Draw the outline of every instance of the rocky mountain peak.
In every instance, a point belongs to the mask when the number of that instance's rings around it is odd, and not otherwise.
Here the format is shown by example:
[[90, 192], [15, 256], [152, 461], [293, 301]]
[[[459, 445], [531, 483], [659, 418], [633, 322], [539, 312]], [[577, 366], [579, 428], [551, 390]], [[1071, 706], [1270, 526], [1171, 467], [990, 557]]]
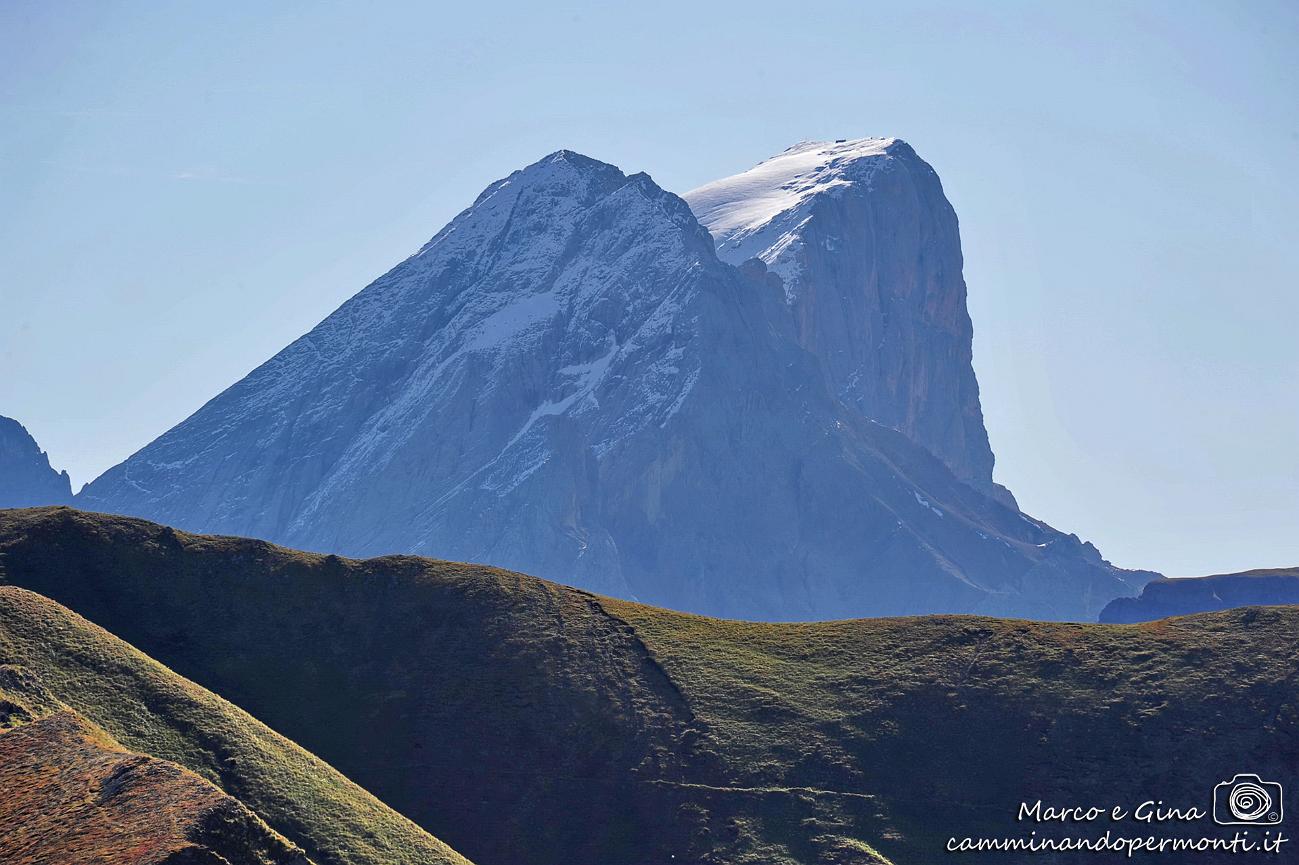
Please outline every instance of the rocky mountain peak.
[[[405, 552], [509, 567], [609, 594], [710, 614], [765, 619], [798, 619], [923, 612], [985, 612], [1050, 617], [1089, 617], [1098, 601], [1132, 590], [1129, 579], [1076, 542], [994, 500], [935, 456], [943, 443], [911, 434], [942, 432], [940, 415], [969, 406], [968, 328], [953, 225], [946, 224], [936, 180], [899, 142], [807, 144], [785, 158], [838, 163], [795, 196], [809, 208], [788, 247], [812, 249], [797, 262], [794, 302], [786, 302], [777, 273], [789, 251], [729, 265], [687, 202], [639, 175], [563, 150], [494, 183], [422, 249], [367, 287], [306, 334], [182, 423], [85, 488], [77, 502], [89, 509], [145, 516], [186, 529], [268, 538], [302, 548], [353, 555]], [[854, 362], [868, 381], [845, 387]], [[883, 159], [868, 182], [866, 164]]]
[[[494, 183], [417, 253], [367, 287], [307, 334], [130, 460], [96, 480], [86, 492], [86, 505], [153, 514], [181, 526], [220, 526], [226, 531], [281, 538], [316, 549], [418, 550], [491, 560], [447, 535], [448, 514], [473, 493], [503, 499], [538, 473], [568, 460], [573, 421], [589, 422], [587, 447], [601, 455], [646, 426], [662, 422], [693, 388], [698, 362], [698, 325], [690, 312], [705, 275], [724, 273], [708, 235], [682, 199], [659, 188], [647, 174], [626, 175], [613, 166], [570, 151], [558, 151]], [[221, 496], [175, 479], [217, 459], [235, 487]], [[296, 455], [285, 465], [251, 441], [272, 441]]]
[[53, 504], [68, 504], [72, 498], [70, 479], [66, 471], [56, 471], [51, 467], [49, 458], [22, 424], [11, 418], [0, 416], [0, 508], [26, 507]]
[[902, 432], [941, 458], [962, 480], [1012, 506], [1010, 493], [992, 481], [993, 455], [984, 426], [972, 358], [972, 326], [968, 315], [957, 218], [933, 169], [905, 142], [895, 138], [861, 138], [797, 144], [752, 168], [687, 192], [685, 198], [715, 240], [719, 257], [735, 265], [756, 257], [780, 278], [798, 342], [818, 359], [827, 386], [839, 399], [868, 418]]

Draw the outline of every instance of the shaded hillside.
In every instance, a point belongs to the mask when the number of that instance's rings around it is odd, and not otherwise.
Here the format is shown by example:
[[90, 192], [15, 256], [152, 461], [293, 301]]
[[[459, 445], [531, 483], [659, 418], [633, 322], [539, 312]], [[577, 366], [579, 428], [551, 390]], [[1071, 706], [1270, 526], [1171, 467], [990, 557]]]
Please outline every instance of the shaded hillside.
[[[11, 724], [64, 710], [75, 712], [132, 751], [179, 763], [233, 796], [310, 854], [319, 865], [361, 865], [365, 863], [419, 863], [423, 865], [466, 865], [465, 860], [369, 795], [322, 761], [272, 731], [241, 710], [160, 665], [109, 633], [44, 597], [10, 586], [0, 586], [0, 705], [8, 705]], [[70, 758], [68, 771], [94, 777], [107, 757], [88, 755], [85, 762]], [[143, 776], [150, 784], [177, 774], [157, 767], [155, 761]], [[46, 803], [57, 811], [50, 819], [73, 819], [53, 798]], [[154, 611], [146, 601], [135, 609], [142, 620], [152, 620]], [[178, 782], [180, 792], [197, 790], [189, 780]], [[110, 811], [100, 816], [127, 819], [128, 814]], [[206, 803], [210, 794], [193, 793]], [[38, 798], [24, 804], [37, 808]]]
[[[731, 827], [732, 812], [696, 808], [697, 793], [660, 782], [684, 779], [720, 786], [728, 777], [718, 755], [710, 753], [682, 695], [645, 652], [629, 626], [604, 612], [596, 597], [507, 571], [400, 556], [361, 562], [290, 551], [256, 540], [195, 536], [136, 520], [58, 509], [0, 512], [0, 563], [6, 579], [62, 602], [252, 712], [279, 732], [308, 746], [376, 795], [477, 862], [611, 865], [649, 861], [701, 862], [733, 830], [732, 853], [768, 849], [757, 813], [745, 827]], [[769, 863], [794, 861], [774, 848]], [[794, 826], [808, 806], [795, 802]]]
[[[16, 865], [63, 865], [94, 862], [103, 865], [311, 865], [302, 851], [285, 841], [248, 809], [210, 783], [176, 764], [127, 751], [101, 730], [71, 711], [60, 711], [0, 734], [0, 862]], [[11, 720], [15, 705], [7, 698]]]
[[190, 535], [133, 519], [45, 509], [0, 514], [0, 552], [6, 578], [70, 605], [303, 743], [482, 865], [697, 863], [878, 863], [877, 850], [898, 863], [951, 862], [941, 845], [948, 836], [1023, 834], [1014, 817], [1019, 801], [1209, 804], [1214, 784], [1242, 770], [1289, 778], [1299, 769], [1298, 609], [1255, 609], [1135, 626], [1045, 624], [957, 616], [763, 626], [703, 618], [618, 602], [500, 570], [406, 557], [356, 561], [294, 552], [256, 541]]
[[1130, 623], [1151, 621], [1162, 618], [1250, 606], [1299, 605], [1299, 567], [1257, 570], [1192, 578], [1162, 578], [1148, 583], [1138, 597], [1123, 597], [1113, 600], [1101, 611], [1099, 621], [1110, 623]]

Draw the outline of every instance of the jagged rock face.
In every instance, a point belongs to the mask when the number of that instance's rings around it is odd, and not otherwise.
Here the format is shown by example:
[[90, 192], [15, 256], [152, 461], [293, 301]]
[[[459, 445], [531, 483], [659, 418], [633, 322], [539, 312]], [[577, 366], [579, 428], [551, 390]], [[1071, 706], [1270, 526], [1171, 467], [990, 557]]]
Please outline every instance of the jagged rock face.
[[736, 264], [757, 257], [781, 278], [799, 343], [816, 357], [831, 393], [872, 420], [901, 431], [945, 461], [959, 478], [1011, 504], [1009, 493], [992, 482], [993, 456], [984, 425], [972, 360], [972, 326], [967, 311], [957, 216], [945, 197], [937, 174], [904, 142], [894, 139], [860, 139], [829, 143], [803, 142], [743, 173], [705, 185], [684, 195], [703, 225], [713, 233], [721, 259]]
[[0, 508], [26, 507], [51, 504], [69, 504], [72, 499], [70, 480], [66, 471], [58, 472], [51, 467], [48, 457], [29, 433], [18, 421], [0, 415]]
[[712, 239], [683, 201], [650, 181], [576, 154], [560, 152], [493, 185], [420, 251], [349, 301], [312, 331], [149, 446], [90, 485], [77, 502], [86, 508], [139, 515], [193, 530], [258, 536], [309, 549], [356, 555], [408, 552], [495, 564], [662, 606], [736, 617], [794, 619], [893, 613], [979, 611], [1051, 618], [1091, 618], [1108, 599], [1137, 590], [1131, 575], [1112, 568], [1093, 550], [972, 489], [925, 449], [833, 398], [815, 357], [800, 346], [779, 285], [759, 262], [739, 269], [718, 260]]
[[614, 167], [562, 151], [493, 185], [420, 251], [366, 289], [314, 329], [145, 450], [92, 484], [84, 502], [152, 516], [177, 525], [274, 538], [304, 547], [354, 553], [408, 551], [528, 566], [552, 575], [576, 564], [619, 589], [615, 546], [592, 511], [599, 461], [635, 432], [664, 423], [691, 391], [699, 368], [699, 306], [724, 271], [713, 255], [711, 240], [681, 200], [660, 190], [644, 175], [627, 178]]

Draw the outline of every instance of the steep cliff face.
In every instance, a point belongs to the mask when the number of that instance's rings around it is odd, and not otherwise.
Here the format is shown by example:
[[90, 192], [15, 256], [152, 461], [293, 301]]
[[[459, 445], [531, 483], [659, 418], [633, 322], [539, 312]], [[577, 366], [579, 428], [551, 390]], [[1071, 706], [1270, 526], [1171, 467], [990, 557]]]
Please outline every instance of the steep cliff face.
[[0, 508], [26, 507], [50, 504], [69, 504], [72, 499], [70, 480], [66, 471], [58, 472], [51, 467], [48, 456], [19, 422], [7, 417], [0, 416]]
[[746, 618], [795, 619], [946, 611], [1090, 619], [1109, 598], [1135, 592], [1139, 578], [1108, 566], [1094, 549], [978, 492], [922, 446], [833, 397], [816, 357], [801, 347], [779, 283], [759, 261], [738, 269], [718, 260], [712, 240], [684, 202], [648, 179], [573, 153], [559, 152], [493, 185], [420, 251], [345, 304], [316, 328], [149, 446], [90, 485], [77, 500], [85, 508], [139, 515], [188, 529], [263, 537], [309, 549], [357, 555], [403, 552], [490, 563], [674, 608]]
[[900, 431], [941, 458], [959, 478], [1011, 505], [1009, 493], [992, 482], [993, 454], [985, 431], [972, 361], [972, 325], [968, 315], [957, 218], [933, 169], [898, 139], [859, 139], [846, 141], [799, 144], [745, 172], [706, 185], [684, 195], [703, 225], [713, 233], [721, 259], [736, 264], [757, 257], [780, 277], [798, 341], [815, 356], [831, 393], [869, 418]]

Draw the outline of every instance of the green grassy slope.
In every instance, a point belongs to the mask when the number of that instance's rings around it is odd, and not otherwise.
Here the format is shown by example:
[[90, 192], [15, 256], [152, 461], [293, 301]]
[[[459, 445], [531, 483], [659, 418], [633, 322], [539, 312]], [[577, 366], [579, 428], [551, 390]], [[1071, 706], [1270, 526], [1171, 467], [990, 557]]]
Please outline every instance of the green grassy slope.
[[[62, 865], [93, 862], [102, 865], [312, 865], [300, 849], [283, 839], [238, 801], [179, 765], [125, 750], [105, 732], [68, 709], [29, 717], [0, 734], [0, 862], [16, 865]], [[8, 722], [27, 711], [14, 702], [24, 695], [6, 692]]]
[[1205, 807], [1215, 783], [1244, 770], [1289, 779], [1299, 768], [1297, 608], [1252, 609], [1134, 626], [1047, 624], [955, 617], [767, 625], [710, 620], [607, 599], [491, 568], [396, 556], [362, 562], [298, 553], [251, 540], [194, 536], [135, 520], [58, 509], [0, 512], [0, 568], [5, 578], [66, 604], [299, 741], [480, 864], [541, 863], [878, 863], [877, 849], [897, 863], [949, 862], [941, 844], [948, 836], [1021, 834], [1013, 815], [1021, 799], [1108, 806], [1151, 798]]
[[681, 692], [656, 664], [628, 625], [605, 611], [595, 596], [496, 569], [399, 556], [360, 562], [291, 551], [258, 541], [190, 535], [138, 520], [54, 508], [0, 512], [0, 567], [4, 578], [65, 604], [238, 705], [318, 755], [480, 865], [730, 862], [791, 863], [805, 861], [875, 863], [867, 844], [878, 833], [873, 809], [858, 807], [847, 813], [800, 793], [727, 791], [733, 772], [709, 743]]
[[729, 622], [657, 611], [636, 605], [606, 600], [606, 606], [629, 623], [685, 693], [720, 750], [752, 772], [747, 784], [800, 784], [870, 793], [884, 803], [896, 837], [881, 841], [881, 848], [904, 862], [946, 861], [941, 849], [948, 836], [1022, 834], [1013, 816], [1020, 801], [1109, 806], [1153, 800], [1209, 808], [1214, 784], [1242, 771], [1290, 780], [1299, 768], [1299, 649], [1292, 638], [1299, 623], [1299, 608], [1250, 609], [1130, 626], [1041, 623], [953, 616], [781, 625]]
[[180, 763], [244, 803], [321, 863], [426, 863], [466, 865], [465, 860], [318, 759], [222, 699], [174, 673], [107, 632], [44, 597], [10, 586], [0, 586], [0, 688], [9, 703], [37, 716], [68, 707], [132, 750]]

